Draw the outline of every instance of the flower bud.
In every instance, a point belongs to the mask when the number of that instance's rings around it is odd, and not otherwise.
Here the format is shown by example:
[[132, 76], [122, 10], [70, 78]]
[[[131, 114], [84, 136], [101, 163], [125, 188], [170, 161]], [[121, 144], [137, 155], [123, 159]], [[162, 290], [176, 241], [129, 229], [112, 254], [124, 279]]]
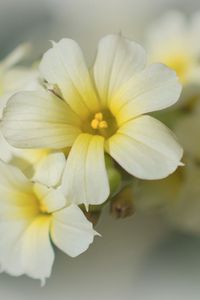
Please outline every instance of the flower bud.
[[125, 187], [112, 199], [110, 209], [111, 215], [115, 217], [116, 218], [125, 218], [132, 215], [134, 212], [134, 203], [133, 190], [133, 186], [131, 185]]

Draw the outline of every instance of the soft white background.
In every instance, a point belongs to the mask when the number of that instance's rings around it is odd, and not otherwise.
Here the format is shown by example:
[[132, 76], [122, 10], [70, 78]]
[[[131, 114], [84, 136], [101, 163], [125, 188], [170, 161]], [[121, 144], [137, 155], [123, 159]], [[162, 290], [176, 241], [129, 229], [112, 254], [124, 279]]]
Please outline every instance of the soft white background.
[[[13, 278], [5, 274], [0, 274], [0, 300], [51, 300], [55, 299], [62, 300], [94, 300], [109, 299], [118, 300], [122, 299], [149, 300], [200, 300], [200, 238], [170, 232], [169, 228], [156, 216], [142, 216], [137, 214], [129, 219], [116, 221], [109, 216], [106, 210], [97, 229], [102, 234], [102, 238], [97, 238], [88, 251], [76, 259], [69, 258], [60, 252], [57, 253], [52, 275], [45, 287], [41, 289], [38, 281], [31, 280], [24, 276], [20, 278]], [[38, 56], [40, 52], [48, 47], [48, 40], [58, 40], [65, 36], [75, 39], [80, 43], [85, 52], [88, 62], [92, 62], [97, 42], [99, 38], [108, 33], [121, 32], [128, 37], [142, 42], [142, 38], [145, 27], [148, 23], [168, 9], [178, 8], [190, 13], [200, 8], [199, 0], [99, 0], [36, 0], [32, 1], [26, 0], [0, 0], [0, 38], [1, 48], [0, 55], [1, 59], [9, 51], [20, 42], [28, 40], [33, 42], [34, 50], [34, 57]]]

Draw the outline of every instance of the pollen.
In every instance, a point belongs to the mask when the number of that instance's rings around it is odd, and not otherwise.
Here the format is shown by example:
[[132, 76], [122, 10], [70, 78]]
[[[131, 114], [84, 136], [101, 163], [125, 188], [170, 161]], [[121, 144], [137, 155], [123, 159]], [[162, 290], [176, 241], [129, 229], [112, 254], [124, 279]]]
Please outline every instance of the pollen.
[[94, 129], [104, 129], [108, 128], [108, 124], [107, 123], [104, 119], [103, 114], [100, 112], [99, 112], [95, 114], [93, 120], [91, 122], [91, 127]]

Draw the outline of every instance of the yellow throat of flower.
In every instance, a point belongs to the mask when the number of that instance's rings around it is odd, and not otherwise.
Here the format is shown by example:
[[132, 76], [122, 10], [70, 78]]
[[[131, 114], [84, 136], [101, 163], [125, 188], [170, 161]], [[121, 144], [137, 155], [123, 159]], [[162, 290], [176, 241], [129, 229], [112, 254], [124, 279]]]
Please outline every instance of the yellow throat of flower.
[[180, 79], [181, 82], [184, 83], [187, 81], [187, 75], [190, 68], [191, 62], [191, 60], [189, 56], [187, 55], [181, 54], [177, 54], [166, 58], [164, 62], [166, 65], [175, 70], [177, 74]]
[[84, 122], [82, 126], [83, 132], [90, 133], [88, 134], [100, 135], [104, 137], [104, 138], [108, 138], [114, 134], [116, 132], [118, 127], [117, 124], [115, 117], [113, 116], [109, 110], [103, 110], [90, 115], [88, 117]]
[[94, 119], [91, 122], [91, 127], [94, 129], [103, 129], [108, 128], [108, 124], [103, 118], [103, 113], [99, 112], [94, 115]]

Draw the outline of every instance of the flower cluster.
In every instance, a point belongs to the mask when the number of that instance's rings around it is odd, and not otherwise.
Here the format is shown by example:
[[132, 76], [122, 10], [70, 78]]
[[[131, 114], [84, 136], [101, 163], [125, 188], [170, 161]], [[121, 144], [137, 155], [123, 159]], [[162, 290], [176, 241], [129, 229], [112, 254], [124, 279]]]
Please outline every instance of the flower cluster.
[[165, 120], [175, 132], [184, 148], [184, 159], [185, 167], [177, 170], [174, 174], [163, 180], [145, 182], [141, 180], [135, 191], [135, 209], [145, 212], [158, 212], [173, 226], [180, 230], [195, 234], [200, 234], [200, 166], [200, 144], [199, 139], [200, 117], [200, 108], [199, 104], [200, 98], [200, 92], [199, 88], [200, 80], [200, 46], [199, 42], [200, 34], [200, 13], [195, 13], [191, 18], [191, 20], [187, 20], [185, 16], [179, 12], [169, 12], [162, 19], [157, 21], [151, 28], [148, 34], [147, 43], [152, 61], [159, 60], [174, 68], [177, 72], [183, 84], [183, 92], [179, 104], [169, 111], [165, 116], [160, 114], [159, 118]]
[[[115, 215], [124, 217], [134, 212], [129, 200], [132, 189], [132, 182], [134, 178], [149, 180], [162, 179], [174, 172], [181, 163], [183, 152], [174, 135], [164, 124], [147, 114], [170, 106], [178, 100], [182, 88], [174, 70], [160, 63], [146, 65], [146, 54], [141, 46], [119, 35], [109, 35], [100, 40], [96, 57], [92, 70], [88, 70], [81, 50], [77, 43], [70, 39], [63, 39], [57, 43], [53, 42], [52, 47], [44, 54], [39, 66], [39, 71], [29, 71], [35, 73], [31, 80], [35, 83], [30, 85], [23, 84], [11, 93], [2, 106], [1, 131], [2, 149], [11, 155], [5, 158], [1, 153], [0, 172], [0, 263], [2, 270], [14, 275], [26, 274], [43, 282], [49, 277], [54, 259], [53, 244], [70, 256], [77, 256], [88, 248], [97, 233], [93, 228], [92, 219], [107, 201], [111, 202], [112, 211]], [[2, 79], [6, 76], [3, 68]]]

